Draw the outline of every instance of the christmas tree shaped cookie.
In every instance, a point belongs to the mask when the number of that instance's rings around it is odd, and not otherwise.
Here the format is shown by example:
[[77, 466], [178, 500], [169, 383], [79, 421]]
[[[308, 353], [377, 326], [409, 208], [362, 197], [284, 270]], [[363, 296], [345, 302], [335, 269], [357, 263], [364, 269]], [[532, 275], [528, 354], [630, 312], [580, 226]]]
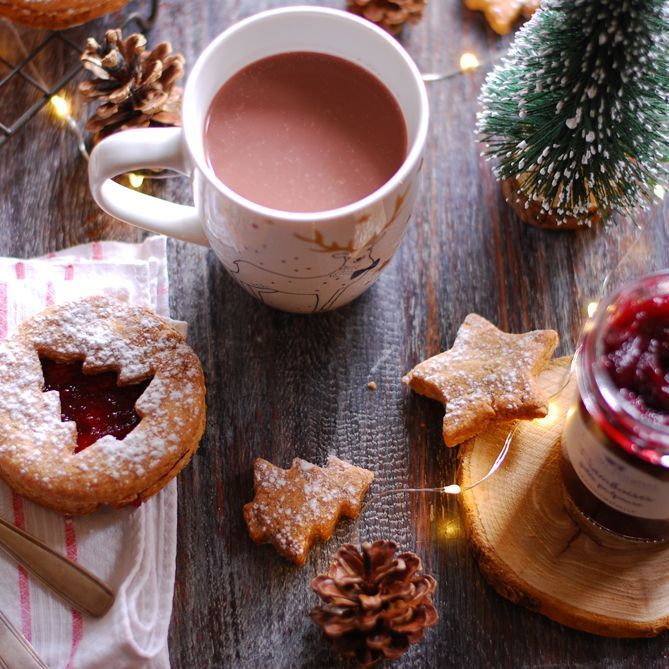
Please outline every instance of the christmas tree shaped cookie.
[[330, 456], [324, 469], [296, 457], [290, 469], [284, 470], [263, 459], [256, 459], [254, 469], [255, 499], [244, 506], [244, 515], [251, 538], [257, 543], [271, 543], [282, 556], [299, 565], [304, 564], [309, 550], [316, 539], [329, 540], [341, 516], [355, 518], [359, 515], [364, 497], [374, 477], [372, 472]]

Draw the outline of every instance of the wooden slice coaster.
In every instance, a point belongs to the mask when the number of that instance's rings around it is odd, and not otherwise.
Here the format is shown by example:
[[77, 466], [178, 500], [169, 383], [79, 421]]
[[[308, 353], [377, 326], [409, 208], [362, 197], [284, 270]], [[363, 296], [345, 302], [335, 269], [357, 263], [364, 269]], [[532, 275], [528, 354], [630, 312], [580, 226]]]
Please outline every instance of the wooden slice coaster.
[[[501, 468], [483, 484], [460, 495], [468, 535], [482, 573], [499, 594], [567, 626], [599, 635], [621, 637], [654, 636], [669, 629], [669, 542], [662, 545], [633, 544], [612, 538], [606, 533], [591, 536], [583, 532], [566, 511], [559, 468], [559, 442], [565, 415], [576, 392], [574, 377], [561, 391], [572, 359], [563, 357], [553, 362], [540, 378], [541, 385], [551, 393], [560, 392], [552, 401], [548, 416], [540, 420], [518, 422], [509, 453]], [[463, 487], [483, 477], [498, 455], [513, 424], [507, 423], [496, 427], [460, 446], [458, 482]]]

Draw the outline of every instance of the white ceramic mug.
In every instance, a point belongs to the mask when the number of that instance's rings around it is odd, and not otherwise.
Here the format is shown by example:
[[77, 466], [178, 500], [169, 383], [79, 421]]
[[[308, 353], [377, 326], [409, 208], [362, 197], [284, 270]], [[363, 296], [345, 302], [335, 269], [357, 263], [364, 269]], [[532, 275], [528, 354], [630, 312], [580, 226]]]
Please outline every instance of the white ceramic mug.
[[[290, 7], [257, 14], [234, 25], [215, 39], [198, 58], [188, 79], [183, 98], [183, 127], [128, 130], [104, 139], [92, 152], [89, 167], [90, 188], [96, 201], [108, 214], [144, 229], [201, 244], [210, 245], [230, 274], [248, 291], [267, 305], [288, 311], [310, 313], [334, 309], [354, 299], [373, 283], [396, 251], [410, 219], [419, 184], [429, 113], [427, 95], [418, 68], [396, 40], [369, 22], [345, 12], [317, 7]], [[223, 84], [242, 68], [262, 58], [279, 53], [296, 51], [320, 52], [347, 59], [369, 70], [391, 90], [400, 105], [408, 130], [408, 153], [399, 171], [379, 189], [358, 202], [333, 210], [310, 213], [293, 213], [276, 210], [251, 202], [232, 191], [215, 176], [205, 157], [204, 123], [211, 101]], [[116, 175], [150, 167], [170, 168], [192, 177], [195, 207], [175, 204], [134, 191], [110, 180]]]

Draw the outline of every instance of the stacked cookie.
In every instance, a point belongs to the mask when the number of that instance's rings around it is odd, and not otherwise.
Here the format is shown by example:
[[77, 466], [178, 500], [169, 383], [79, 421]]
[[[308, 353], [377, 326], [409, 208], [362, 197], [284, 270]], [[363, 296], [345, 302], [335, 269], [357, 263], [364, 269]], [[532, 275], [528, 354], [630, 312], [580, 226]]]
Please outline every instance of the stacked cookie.
[[127, 4], [128, 0], [0, 0], [0, 14], [14, 21], [40, 28], [62, 29], [81, 24], [103, 15], [117, 10]]

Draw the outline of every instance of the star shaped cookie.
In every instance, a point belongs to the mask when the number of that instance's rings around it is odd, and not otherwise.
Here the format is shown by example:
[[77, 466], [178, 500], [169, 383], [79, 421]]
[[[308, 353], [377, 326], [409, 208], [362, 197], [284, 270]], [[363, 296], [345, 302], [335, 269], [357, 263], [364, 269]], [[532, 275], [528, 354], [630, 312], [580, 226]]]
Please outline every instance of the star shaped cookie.
[[494, 31], [501, 35], [509, 33], [514, 22], [519, 18], [521, 14], [526, 18], [530, 18], [535, 11], [539, 8], [539, 0], [465, 0], [465, 4], [469, 10], [481, 10], [484, 14], [489, 24]]
[[461, 325], [452, 348], [420, 363], [404, 377], [403, 381], [418, 393], [444, 403], [443, 439], [447, 446], [452, 447], [484, 431], [492, 421], [544, 417], [547, 413], [547, 398], [535, 383], [535, 377], [545, 366], [558, 344], [558, 334], [552, 330], [538, 330], [520, 334], [506, 334], [478, 314], [469, 314]]
[[296, 457], [290, 469], [282, 469], [263, 459], [257, 458], [254, 465], [255, 498], [244, 506], [244, 515], [252, 541], [258, 543], [271, 543], [282, 556], [299, 565], [304, 565], [309, 550], [316, 539], [329, 540], [341, 516], [355, 518], [359, 515], [364, 497], [374, 477], [372, 472], [330, 456], [324, 469]]

